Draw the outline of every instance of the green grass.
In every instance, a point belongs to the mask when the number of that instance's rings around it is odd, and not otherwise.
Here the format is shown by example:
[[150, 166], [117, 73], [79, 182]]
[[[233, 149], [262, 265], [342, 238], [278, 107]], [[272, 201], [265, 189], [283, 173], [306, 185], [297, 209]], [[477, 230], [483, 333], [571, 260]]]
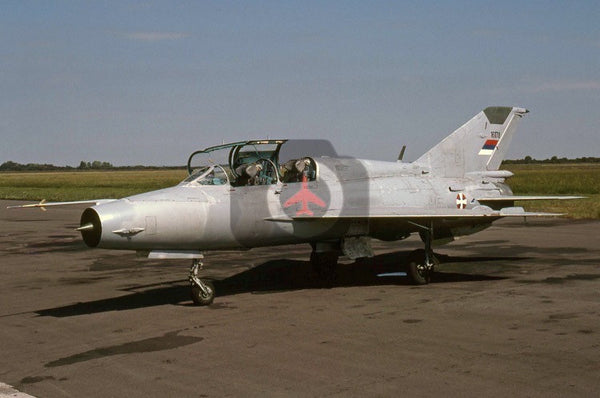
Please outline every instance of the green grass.
[[516, 174], [507, 181], [515, 193], [522, 194], [555, 194], [559, 195], [570, 194], [600, 194], [600, 164], [538, 164], [534, 165], [508, 165], [501, 167]]
[[524, 207], [528, 210], [567, 213], [567, 217], [578, 218], [600, 218], [600, 164], [545, 164], [515, 165], [511, 164], [501, 167], [516, 174], [506, 181], [515, 194], [522, 195], [576, 195], [585, 196], [585, 199], [565, 201], [545, 201], [521, 203], [516, 204]]
[[[0, 199], [64, 201], [110, 198], [119, 198], [175, 185], [187, 176], [186, 170], [151, 170], [149, 171], [85, 171], [63, 172], [18, 172], [0, 173]], [[573, 218], [600, 218], [600, 164], [549, 164], [517, 165], [511, 164], [502, 167], [516, 174], [507, 181], [515, 194], [530, 195], [540, 194], [551, 195], [585, 195], [586, 199], [567, 201], [548, 201], [516, 203], [528, 210], [566, 213]]]
[[31, 172], [0, 173], [0, 198], [4, 199], [27, 200], [67, 201], [110, 198], [120, 198], [140, 193], [172, 186], [183, 180], [187, 176], [187, 172], [183, 170], [153, 170], [151, 171], [90, 171], [68, 172]]

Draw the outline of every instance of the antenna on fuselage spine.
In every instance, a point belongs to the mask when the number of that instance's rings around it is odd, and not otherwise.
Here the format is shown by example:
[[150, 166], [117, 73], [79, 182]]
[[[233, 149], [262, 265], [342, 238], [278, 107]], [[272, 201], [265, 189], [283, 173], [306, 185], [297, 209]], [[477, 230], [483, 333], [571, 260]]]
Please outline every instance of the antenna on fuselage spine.
[[403, 145], [403, 146], [398, 156], [397, 162], [402, 162], [403, 160], [404, 154], [406, 149], [406, 145]]

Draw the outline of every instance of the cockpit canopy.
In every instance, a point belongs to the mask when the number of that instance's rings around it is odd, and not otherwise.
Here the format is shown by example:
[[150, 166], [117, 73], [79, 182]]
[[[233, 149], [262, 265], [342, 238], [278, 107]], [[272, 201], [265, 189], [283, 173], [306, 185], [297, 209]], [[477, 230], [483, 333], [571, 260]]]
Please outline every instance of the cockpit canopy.
[[210, 147], [193, 153], [189, 158], [187, 166], [189, 175], [183, 183], [192, 183], [200, 185], [220, 185], [231, 184], [232, 186], [267, 185], [275, 184], [279, 181], [284, 183], [293, 182], [298, 182], [303, 180], [312, 181], [317, 179], [317, 164], [314, 160], [314, 156], [326, 156], [335, 157], [336, 153], [329, 141], [323, 140], [252, 140], [237, 142]]

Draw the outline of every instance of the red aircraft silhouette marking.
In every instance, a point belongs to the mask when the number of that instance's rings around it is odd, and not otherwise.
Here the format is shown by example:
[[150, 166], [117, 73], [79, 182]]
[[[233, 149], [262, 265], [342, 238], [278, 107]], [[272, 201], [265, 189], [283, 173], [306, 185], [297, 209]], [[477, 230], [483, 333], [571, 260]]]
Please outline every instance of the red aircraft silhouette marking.
[[296, 216], [303, 215], [313, 216], [314, 213], [308, 208], [308, 203], [313, 203], [320, 207], [325, 207], [326, 203], [310, 191], [308, 187], [308, 182], [307, 177], [303, 174], [301, 189], [284, 203], [284, 208], [287, 208], [299, 202], [303, 203], [302, 204], [301, 208], [296, 212]]

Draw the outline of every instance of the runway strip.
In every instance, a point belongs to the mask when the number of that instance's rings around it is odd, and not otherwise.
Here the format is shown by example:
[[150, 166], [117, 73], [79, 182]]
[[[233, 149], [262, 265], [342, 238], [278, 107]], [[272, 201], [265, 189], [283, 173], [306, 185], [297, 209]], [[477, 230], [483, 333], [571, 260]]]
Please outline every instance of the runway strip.
[[[206, 255], [203, 277], [213, 280], [218, 294], [213, 305], [202, 308], [191, 306], [187, 277], [190, 261], [145, 260], [130, 252], [88, 249], [76, 231], [82, 208], [5, 210], [11, 202], [0, 201], [0, 379], [19, 390], [42, 398], [126, 396], [130, 398], [221, 396], [353, 396], [570, 397], [597, 396], [600, 386], [600, 222], [553, 219], [519, 221], [502, 219], [487, 230], [436, 249], [441, 265], [428, 286], [411, 286], [401, 273], [411, 250], [424, 247], [418, 235], [401, 242], [374, 242], [375, 258], [354, 262], [343, 258], [332, 288], [322, 288], [309, 263], [310, 245], [254, 249], [244, 252], [211, 252]], [[6, 385], [0, 398], [27, 396]]]

